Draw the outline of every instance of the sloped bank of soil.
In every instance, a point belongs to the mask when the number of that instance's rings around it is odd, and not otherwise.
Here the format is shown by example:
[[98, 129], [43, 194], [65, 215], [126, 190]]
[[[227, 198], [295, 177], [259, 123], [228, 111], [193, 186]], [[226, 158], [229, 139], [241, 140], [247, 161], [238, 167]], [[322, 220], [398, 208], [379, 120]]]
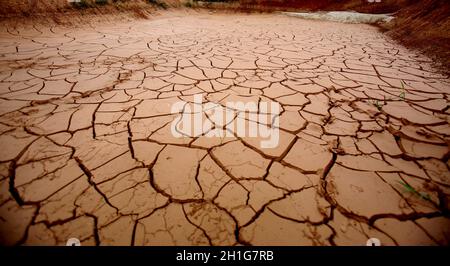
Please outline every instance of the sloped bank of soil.
[[168, 7], [167, 3], [157, 0], [107, 0], [103, 1], [85, 0], [79, 3], [70, 3], [66, 0], [0, 0], [0, 20], [4, 23], [24, 23], [47, 22], [59, 24], [76, 24], [83, 22], [94, 20], [107, 22], [113, 20], [120, 20], [134, 18], [149, 18], [156, 10]]
[[450, 1], [446, 0], [424, 0], [410, 6], [403, 8], [396, 13], [396, 19], [388, 23], [380, 26], [385, 32], [408, 47], [418, 48], [434, 59], [447, 74], [450, 74]]

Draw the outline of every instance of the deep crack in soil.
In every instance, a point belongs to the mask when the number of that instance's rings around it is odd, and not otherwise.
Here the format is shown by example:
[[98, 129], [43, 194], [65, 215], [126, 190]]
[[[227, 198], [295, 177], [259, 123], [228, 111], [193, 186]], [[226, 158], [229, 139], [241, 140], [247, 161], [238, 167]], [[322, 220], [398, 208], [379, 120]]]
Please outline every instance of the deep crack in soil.
[[[156, 19], [80, 28], [58, 26], [0, 27], [0, 242], [5, 245], [64, 245], [69, 238], [76, 237], [86, 245], [364, 245], [369, 237], [379, 238], [384, 245], [448, 245], [450, 238], [449, 201], [450, 192], [449, 149], [450, 134], [449, 97], [450, 79], [431, 67], [430, 60], [400, 46], [370, 26], [304, 20], [280, 15], [243, 15], [190, 13]], [[171, 134], [170, 125], [177, 115], [171, 114], [171, 105], [178, 101], [192, 102], [194, 94], [203, 94], [204, 101], [223, 105], [230, 101], [254, 102], [275, 101], [281, 104], [280, 141], [276, 148], [262, 149], [258, 139], [242, 137], [234, 132], [227, 138], [209, 138], [204, 135], [214, 128], [225, 130], [225, 125], [205, 115], [214, 124], [197, 137], [176, 138]], [[242, 118], [240, 110], [233, 110], [234, 114], [230, 123]]]

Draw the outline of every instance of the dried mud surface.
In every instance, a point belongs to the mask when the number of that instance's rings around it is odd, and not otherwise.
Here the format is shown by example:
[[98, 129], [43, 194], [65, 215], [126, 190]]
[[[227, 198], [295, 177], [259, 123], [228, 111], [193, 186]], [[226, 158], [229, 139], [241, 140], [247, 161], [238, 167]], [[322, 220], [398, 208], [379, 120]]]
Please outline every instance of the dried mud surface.
[[[449, 203], [450, 187], [449, 154], [449, 79], [431, 67], [430, 60], [400, 46], [369, 26], [303, 20], [279, 15], [174, 14], [159, 19], [72, 28], [60, 26], [0, 27], [0, 238], [2, 245], [63, 245], [71, 237], [79, 238], [83, 245], [364, 245], [369, 237], [379, 238], [384, 245], [448, 245], [450, 237]], [[283, 109], [280, 120], [280, 144], [274, 149], [261, 149], [256, 139], [240, 137], [210, 138], [200, 135], [194, 138], [174, 138], [169, 129], [175, 114], [170, 113], [170, 105], [179, 100], [190, 102], [197, 93], [203, 93], [205, 101], [223, 104], [229, 101], [278, 101]], [[212, 121], [215, 128], [224, 128], [223, 124]], [[234, 120], [241, 119], [238, 109]]]

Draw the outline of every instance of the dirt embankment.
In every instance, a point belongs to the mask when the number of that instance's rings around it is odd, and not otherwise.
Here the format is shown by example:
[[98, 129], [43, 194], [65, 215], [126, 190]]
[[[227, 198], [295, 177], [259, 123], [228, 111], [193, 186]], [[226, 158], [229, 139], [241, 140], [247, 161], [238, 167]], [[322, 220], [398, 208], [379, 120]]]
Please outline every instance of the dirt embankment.
[[364, 0], [225, 0], [221, 1], [215, 0], [198, 1], [194, 0], [103, 0], [108, 4], [95, 4], [96, 0], [81, 0], [86, 4], [79, 6], [73, 6], [66, 0], [0, 0], [0, 20], [14, 20], [18, 22], [33, 22], [37, 19], [61, 24], [91, 21], [105, 21], [135, 18], [149, 18], [155, 11], [170, 7], [201, 7], [225, 9], [233, 11], [264, 11], [262, 12], [305, 10], [313, 11], [324, 10], [350, 10], [367, 13], [395, 13], [396, 20], [383, 25], [379, 25], [384, 32], [405, 45], [412, 48], [417, 48], [434, 58], [446, 73], [450, 73], [450, 0], [383, 0], [379, 2]]
[[420, 49], [433, 58], [442, 68], [448, 75], [450, 72], [450, 1], [446, 0], [423, 0], [399, 10], [396, 14], [396, 19], [389, 23], [381, 26], [384, 31], [389, 35], [398, 40], [408, 47], [414, 47]]
[[68, 0], [0, 0], [0, 19], [4, 21], [28, 22], [32, 21], [41, 22], [45, 21], [60, 24], [74, 24], [80, 21], [91, 20], [108, 21], [112, 18], [116, 19], [137, 18], [148, 18], [156, 10], [179, 6], [180, 2], [177, 0], [82, 0], [77, 3], [69, 3]]

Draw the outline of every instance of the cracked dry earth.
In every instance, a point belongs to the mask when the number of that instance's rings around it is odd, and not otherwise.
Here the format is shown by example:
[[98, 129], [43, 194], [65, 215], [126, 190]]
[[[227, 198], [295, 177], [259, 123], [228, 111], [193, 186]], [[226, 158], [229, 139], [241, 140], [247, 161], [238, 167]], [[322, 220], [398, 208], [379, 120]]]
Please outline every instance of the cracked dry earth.
[[[379, 238], [383, 245], [448, 245], [450, 237], [449, 203], [450, 187], [449, 160], [449, 79], [431, 67], [430, 60], [398, 45], [370, 26], [304, 20], [280, 15], [173, 14], [154, 19], [74, 28], [42, 26], [2, 27], [0, 34], [0, 216], [1, 244], [6, 245], [64, 245], [70, 237], [80, 238], [82, 245], [364, 245], [369, 237]], [[195, 137], [174, 138], [169, 127], [177, 114], [171, 114], [171, 105], [180, 100], [191, 102], [194, 94], [202, 93], [205, 101], [223, 105], [230, 101], [254, 102], [275, 101], [281, 104], [279, 146], [271, 149], [260, 149], [259, 139], [234, 136], [223, 138], [209, 138], [202, 134]], [[225, 130], [227, 124], [246, 117], [241, 110], [235, 110], [234, 120], [221, 123], [215, 120], [213, 128]]]

